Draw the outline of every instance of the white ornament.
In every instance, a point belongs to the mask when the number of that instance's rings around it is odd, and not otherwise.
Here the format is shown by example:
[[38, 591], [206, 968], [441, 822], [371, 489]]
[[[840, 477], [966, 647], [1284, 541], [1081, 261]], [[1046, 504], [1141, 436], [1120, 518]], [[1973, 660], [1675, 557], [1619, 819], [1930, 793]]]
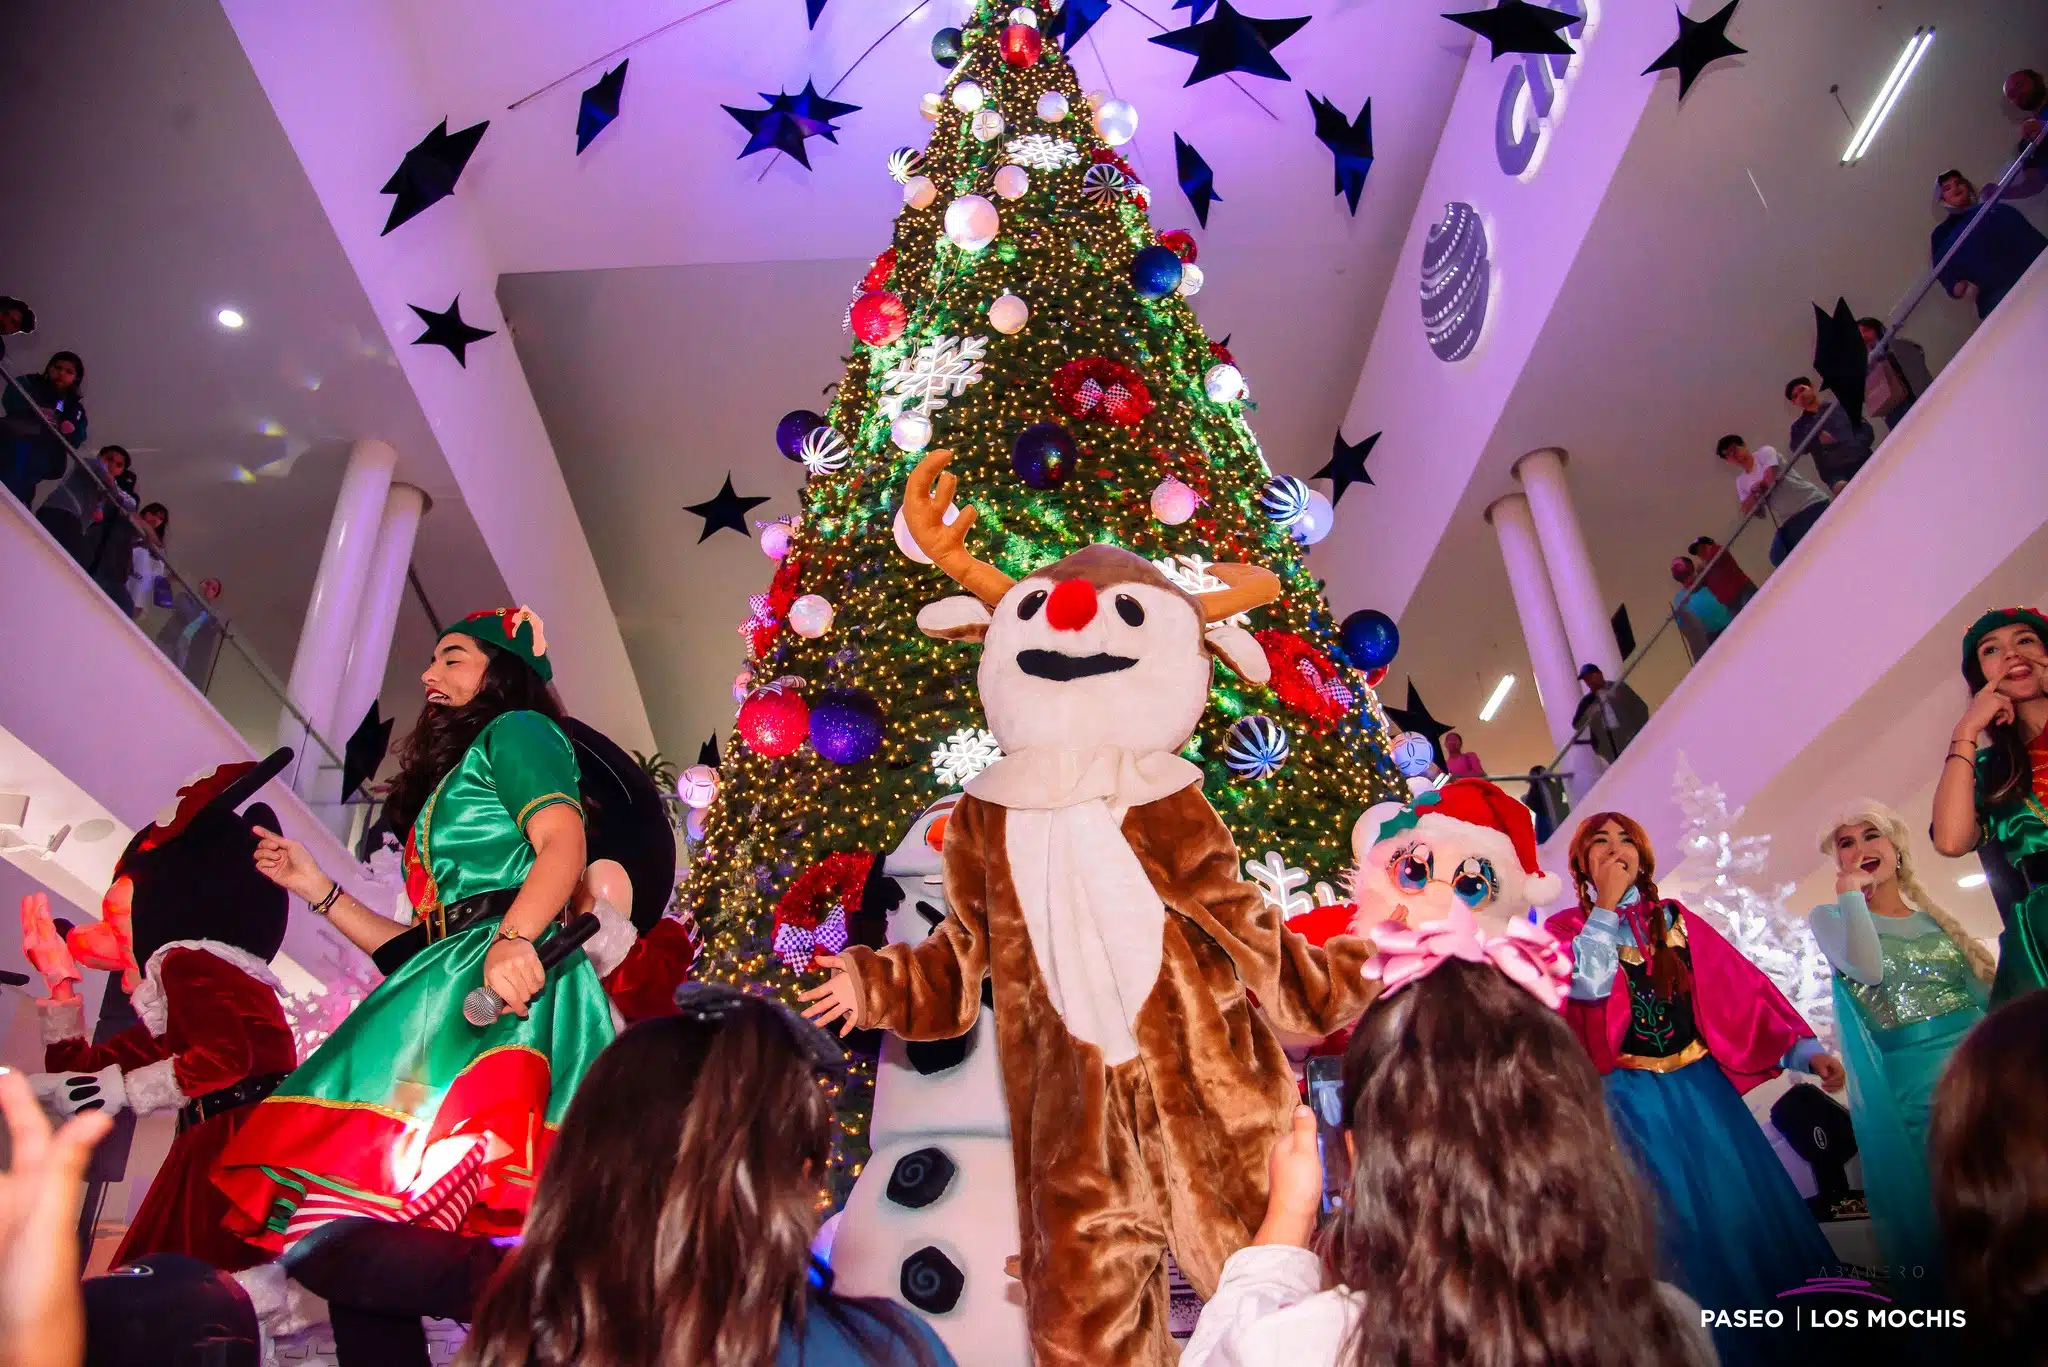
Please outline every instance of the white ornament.
[[719, 771], [714, 767], [704, 763], [687, 767], [678, 777], [676, 787], [677, 795], [685, 806], [693, 810], [708, 808], [716, 798], [720, 785]]
[[815, 639], [830, 629], [835, 615], [833, 605], [825, 598], [814, 593], [799, 596], [788, 609], [788, 623], [800, 636]]
[[1026, 194], [1030, 187], [1030, 177], [1024, 167], [1012, 163], [998, 168], [993, 179], [993, 186], [999, 197], [1008, 200], [1015, 200]]
[[940, 116], [944, 105], [944, 97], [935, 92], [929, 92], [921, 97], [920, 106], [920, 112], [926, 120], [936, 122]]
[[893, 418], [912, 410], [930, 413], [944, 407], [949, 397], [958, 397], [981, 379], [988, 338], [977, 336], [960, 337], [942, 336], [921, 346], [915, 353], [902, 359], [883, 375], [884, 397], [880, 405], [882, 413]]
[[1334, 509], [1328, 497], [1317, 490], [1310, 490], [1305, 509], [1288, 528], [1296, 540], [1306, 545], [1316, 545], [1329, 534], [1334, 522]]
[[1200, 499], [1193, 489], [1176, 478], [1170, 476], [1155, 487], [1150, 499], [1152, 515], [1163, 524], [1176, 526], [1185, 523], [1193, 516]]
[[929, 444], [932, 434], [932, 426], [929, 419], [917, 412], [905, 412], [892, 419], [891, 437], [894, 444], [904, 451], [921, 451]]
[[1091, 112], [1098, 110], [1108, 97], [1107, 92], [1097, 89], [1086, 92], [1084, 98]]
[[769, 558], [780, 561], [788, 554], [792, 538], [792, 527], [786, 522], [778, 520], [759, 524], [758, 542], [762, 550]]
[[969, 80], [960, 82], [954, 89], [951, 96], [951, 102], [955, 108], [964, 113], [972, 113], [982, 108], [985, 102], [985, 92], [978, 83]]
[[900, 184], [906, 184], [910, 178], [920, 170], [924, 160], [924, 154], [916, 148], [902, 147], [891, 153], [887, 163], [890, 176]]
[[1315, 904], [1310, 895], [1301, 891], [1309, 882], [1309, 876], [1304, 869], [1287, 865], [1279, 852], [1269, 851], [1261, 861], [1246, 860], [1244, 864], [1245, 879], [1256, 886], [1263, 901], [1278, 912], [1282, 921], [1314, 909]]
[[1004, 755], [994, 734], [979, 728], [966, 728], [953, 733], [930, 754], [933, 773], [941, 783], [948, 786], [962, 786]]
[[[1183, 590], [1196, 596], [1222, 590], [1228, 587], [1224, 580], [1209, 571], [1214, 562], [1196, 555], [1177, 554], [1151, 561], [1166, 577]], [[1231, 625], [1245, 625], [1249, 620], [1249, 613], [1238, 613], [1224, 620]]]
[[1004, 119], [999, 111], [991, 107], [979, 110], [974, 114], [970, 123], [970, 130], [975, 139], [982, 142], [989, 142], [1000, 136], [1005, 128]]
[[699, 844], [704, 840], [707, 829], [707, 809], [688, 809], [685, 818], [685, 833], [687, 841], [693, 844]]
[[1012, 25], [1020, 25], [1036, 29], [1040, 26], [1035, 10], [1020, 6], [1012, 10], [1008, 17], [1008, 23]]
[[[900, 505], [894, 517], [893, 527], [894, 539], [900, 552], [908, 558], [920, 564], [932, 564], [932, 560], [917, 544], [908, 527], [903, 510]], [[942, 524], [951, 525], [958, 517], [961, 511], [956, 503], [949, 503], [942, 515]]]
[[1043, 134], [1028, 134], [1008, 140], [1005, 146], [1005, 152], [1011, 162], [1033, 170], [1056, 171], [1080, 163], [1080, 153], [1073, 143]]
[[1398, 771], [1410, 779], [1426, 777], [1436, 765], [1435, 750], [1428, 737], [1417, 733], [1402, 733], [1390, 747], [1390, 755]]
[[905, 182], [903, 194], [904, 203], [910, 208], [918, 210], [927, 208], [935, 202], [938, 193], [936, 185], [928, 178], [922, 175], [915, 175]]
[[1038, 119], [1050, 123], [1056, 123], [1065, 119], [1069, 112], [1069, 102], [1064, 94], [1056, 90], [1048, 90], [1041, 94], [1036, 103], [1035, 112]]
[[1232, 402], [1245, 396], [1246, 388], [1242, 374], [1234, 365], [1227, 363], [1217, 363], [1206, 372], [1203, 380], [1205, 392], [1212, 401], [1219, 403]]
[[999, 333], [1006, 335], [1014, 335], [1026, 326], [1030, 317], [1029, 305], [1023, 299], [1013, 294], [1004, 294], [991, 303], [987, 311], [989, 325]]
[[838, 432], [829, 426], [821, 425], [807, 435], [800, 449], [800, 459], [809, 474], [816, 476], [834, 472], [846, 465], [851, 449]]
[[1189, 297], [1198, 293], [1204, 284], [1204, 275], [1201, 269], [1193, 263], [1183, 263], [1181, 281], [1177, 289], [1179, 294], [1184, 297]]
[[1097, 163], [1088, 167], [1083, 177], [1082, 190], [1084, 197], [1099, 205], [1114, 201], [1124, 193], [1129, 183], [1126, 177], [1113, 165], [1106, 163]]
[[1135, 135], [1138, 125], [1138, 112], [1126, 101], [1114, 98], [1105, 100], [1095, 108], [1093, 122], [1098, 135], [1111, 146], [1118, 146], [1129, 142]]
[[979, 251], [989, 245], [1000, 231], [1000, 216], [993, 203], [981, 195], [962, 195], [950, 202], [945, 214], [944, 227], [946, 235], [957, 247], [970, 252]]

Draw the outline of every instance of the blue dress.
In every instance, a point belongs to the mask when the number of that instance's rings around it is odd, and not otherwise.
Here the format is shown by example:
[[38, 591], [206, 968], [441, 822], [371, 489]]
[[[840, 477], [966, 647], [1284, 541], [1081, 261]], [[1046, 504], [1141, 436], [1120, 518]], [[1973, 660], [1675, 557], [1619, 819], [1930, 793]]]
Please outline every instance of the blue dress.
[[[800, 1334], [792, 1326], [784, 1327], [774, 1367], [870, 1367], [869, 1359], [862, 1355], [854, 1339], [814, 1298], [809, 1305], [806, 1320]], [[917, 1315], [898, 1306], [898, 1320], [919, 1336], [932, 1367], [956, 1367], [955, 1360], [933, 1330]], [[880, 1334], [877, 1341], [889, 1344], [881, 1360], [888, 1367], [913, 1367], [918, 1358], [898, 1336]], [[857, 1307], [848, 1307], [847, 1318], [864, 1327], [876, 1324], [873, 1318]]]

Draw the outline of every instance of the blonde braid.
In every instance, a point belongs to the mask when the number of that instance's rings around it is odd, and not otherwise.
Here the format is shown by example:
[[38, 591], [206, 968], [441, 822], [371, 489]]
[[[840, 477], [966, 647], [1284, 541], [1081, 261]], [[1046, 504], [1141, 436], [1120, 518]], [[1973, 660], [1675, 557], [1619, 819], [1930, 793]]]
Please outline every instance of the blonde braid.
[[1969, 934], [1951, 912], [1942, 907], [1920, 882], [1913, 864], [1909, 835], [1904, 819], [1892, 808], [1873, 799], [1862, 799], [1853, 804], [1822, 829], [1819, 846], [1822, 853], [1833, 857], [1834, 835], [1846, 826], [1874, 825], [1893, 845], [1898, 855], [1897, 879], [1902, 897], [1909, 905], [1926, 913], [1956, 946], [1981, 984], [1991, 984], [1996, 972], [1996, 957], [1975, 937]]

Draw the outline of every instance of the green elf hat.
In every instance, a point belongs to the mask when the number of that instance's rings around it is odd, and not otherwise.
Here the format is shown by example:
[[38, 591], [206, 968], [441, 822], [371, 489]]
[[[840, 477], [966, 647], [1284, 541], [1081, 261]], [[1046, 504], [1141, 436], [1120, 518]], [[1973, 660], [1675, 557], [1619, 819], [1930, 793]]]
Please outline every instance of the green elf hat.
[[444, 628], [440, 635], [461, 634], [519, 657], [545, 682], [552, 681], [552, 664], [546, 657], [546, 646], [542, 621], [529, 607], [520, 607], [476, 612]]
[[2029, 625], [2041, 634], [2044, 642], [2048, 642], [2048, 617], [2039, 608], [2021, 605], [1987, 611], [1974, 622], [1965, 635], [1963, 643], [1963, 666], [1966, 672], [1975, 658], [1979, 644], [1986, 635], [2001, 628], [2016, 625]]

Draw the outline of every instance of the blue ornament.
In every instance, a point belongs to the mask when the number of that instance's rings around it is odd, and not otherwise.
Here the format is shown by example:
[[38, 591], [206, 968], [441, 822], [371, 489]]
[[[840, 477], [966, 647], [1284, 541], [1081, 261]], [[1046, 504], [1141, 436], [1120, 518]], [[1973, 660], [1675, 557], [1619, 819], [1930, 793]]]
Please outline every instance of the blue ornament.
[[1273, 521], [1289, 527], [1309, 511], [1311, 491], [1306, 483], [1298, 477], [1286, 475], [1275, 475], [1263, 486], [1259, 498], [1260, 506]]
[[810, 709], [809, 736], [814, 749], [832, 763], [847, 765], [861, 763], [874, 755], [879, 748], [883, 733], [883, 717], [878, 705], [868, 693], [852, 689], [831, 689], [822, 693]]
[[794, 461], [801, 460], [804, 443], [813, 431], [825, 425], [825, 419], [818, 414], [807, 410], [794, 410], [785, 415], [778, 423], [775, 437], [777, 448], [785, 458]]
[[1163, 299], [1179, 288], [1183, 277], [1183, 264], [1179, 256], [1163, 245], [1154, 245], [1143, 249], [1134, 256], [1130, 269], [1130, 277], [1135, 291], [1142, 299]]
[[1225, 763], [1236, 776], [1253, 780], [1262, 779], [1276, 772], [1286, 763], [1289, 752], [1288, 735], [1284, 728], [1267, 716], [1251, 715], [1239, 719], [1226, 732], [1224, 748]]
[[1014, 471], [1027, 486], [1039, 490], [1049, 490], [1059, 485], [1072, 469], [1079, 456], [1078, 446], [1065, 427], [1057, 423], [1042, 423], [1029, 426], [1019, 432], [1013, 442], [1012, 461]]
[[930, 47], [932, 58], [941, 66], [949, 69], [957, 64], [963, 53], [962, 31], [955, 27], [943, 27], [934, 33]]
[[1341, 625], [1339, 632], [1340, 648], [1348, 660], [1356, 667], [1369, 673], [1388, 666], [1397, 657], [1400, 641], [1398, 629], [1393, 620], [1384, 613], [1376, 610], [1361, 610], [1348, 615]]

